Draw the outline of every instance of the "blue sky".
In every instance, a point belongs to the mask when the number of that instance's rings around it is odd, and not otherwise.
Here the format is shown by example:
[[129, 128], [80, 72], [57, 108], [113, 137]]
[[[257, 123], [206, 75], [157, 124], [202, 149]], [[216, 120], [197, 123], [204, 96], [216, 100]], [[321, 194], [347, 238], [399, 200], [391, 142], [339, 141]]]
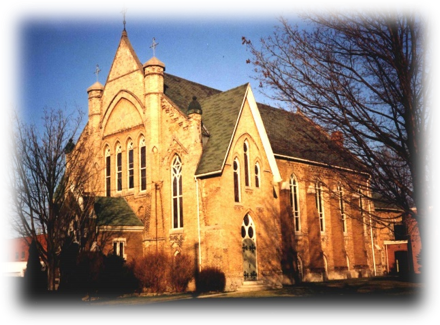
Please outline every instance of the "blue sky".
[[142, 63], [152, 56], [150, 46], [153, 36], [158, 41], [157, 57], [166, 64], [167, 72], [223, 90], [228, 89], [249, 81], [252, 67], [244, 63], [249, 54], [241, 44], [241, 37], [246, 36], [255, 39], [271, 31], [280, 15], [292, 16], [298, 6], [292, 3], [285, 9], [285, 1], [274, 0], [262, 6], [254, 1], [211, 1], [207, 2], [188, 0], [181, 2], [170, 0], [165, 2], [125, 1], [112, 2], [97, 0], [92, 2], [82, 0], [59, 2], [41, 0], [37, 2], [22, 0], [14, 0], [2, 5], [3, 16], [0, 22], [3, 31], [0, 70], [2, 74], [2, 89], [6, 109], [19, 110], [26, 119], [38, 119], [44, 107], [71, 109], [76, 106], [87, 112], [87, 88], [96, 81], [94, 70], [97, 63], [101, 67], [100, 81], [104, 84], [124, 26], [121, 12], [125, 7], [128, 36]]

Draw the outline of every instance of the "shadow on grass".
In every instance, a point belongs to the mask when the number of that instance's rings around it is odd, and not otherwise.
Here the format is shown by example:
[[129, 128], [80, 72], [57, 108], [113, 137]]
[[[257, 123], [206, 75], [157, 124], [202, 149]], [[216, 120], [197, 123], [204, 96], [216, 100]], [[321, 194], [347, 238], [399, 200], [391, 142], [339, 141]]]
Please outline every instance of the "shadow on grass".
[[[357, 320], [370, 322], [376, 320], [416, 320], [428, 314], [436, 302], [426, 295], [423, 283], [406, 282], [390, 278], [371, 278], [331, 281], [320, 283], [305, 283], [274, 290], [193, 297], [190, 293], [177, 295], [149, 296], [133, 296], [104, 301], [104, 300], [88, 303], [54, 293], [45, 294], [41, 296], [25, 296], [15, 295], [15, 303], [19, 305], [21, 313], [16, 311], [19, 318], [41, 320], [72, 320], [129, 321], [133, 320], [178, 322], [183, 321], [269, 321], [287, 320], [300, 321], [350, 321]], [[8, 292], [10, 305], [12, 296]]]
[[315, 296], [322, 295], [415, 295], [421, 292], [420, 284], [417, 284], [401, 281], [381, 279], [369, 279], [363, 280], [356, 279], [355, 281], [345, 280], [338, 281], [338, 280], [321, 283], [305, 283], [295, 286], [287, 286], [278, 292], [282, 293], [280, 294], [297, 296], [306, 295], [311, 295]]

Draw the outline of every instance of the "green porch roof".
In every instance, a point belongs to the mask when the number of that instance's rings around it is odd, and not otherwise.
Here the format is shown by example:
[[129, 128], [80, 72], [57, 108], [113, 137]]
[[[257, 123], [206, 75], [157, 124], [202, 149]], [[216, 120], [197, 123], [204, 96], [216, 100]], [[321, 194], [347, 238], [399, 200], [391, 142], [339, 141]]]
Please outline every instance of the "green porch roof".
[[138, 226], [143, 227], [143, 223], [138, 218], [130, 207], [125, 199], [121, 197], [96, 197], [95, 200], [94, 208], [97, 219], [97, 225], [100, 226], [120, 227], [133, 226]]

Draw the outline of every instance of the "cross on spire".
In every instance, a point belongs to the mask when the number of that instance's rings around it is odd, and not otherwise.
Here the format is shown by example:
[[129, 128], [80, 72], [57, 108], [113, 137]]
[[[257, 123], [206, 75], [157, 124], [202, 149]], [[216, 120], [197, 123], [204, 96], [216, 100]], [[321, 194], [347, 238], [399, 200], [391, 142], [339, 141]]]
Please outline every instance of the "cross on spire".
[[97, 81], [99, 81], [99, 73], [101, 70], [99, 67], [98, 63], [96, 66], [96, 68], [94, 74], [96, 74], [97, 78]]
[[152, 45], [149, 47], [153, 49], [153, 57], [155, 57], [155, 50], [157, 46], [159, 43], [156, 43], [154, 36], [153, 38]]
[[123, 23], [124, 29], [122, 30], [126, 31], [126, 18], [125, 20], [127, 10], [126, 8], [122, 8], [124, 9], [120, 12], [123, 14]]

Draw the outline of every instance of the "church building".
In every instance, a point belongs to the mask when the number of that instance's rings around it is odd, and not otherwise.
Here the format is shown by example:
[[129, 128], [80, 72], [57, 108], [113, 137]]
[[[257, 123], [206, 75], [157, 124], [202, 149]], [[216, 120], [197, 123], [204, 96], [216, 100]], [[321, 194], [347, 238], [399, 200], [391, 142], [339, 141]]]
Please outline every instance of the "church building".
[[235, 290], [251, 280], [273, 287], [299, 282], [369, 276], [380, 274], [381, 254], [374, 242], [373, 230], [365, 219], [364, 212], [374, 208], [368, 200], [368, 175], [357, 160], [346, 150], [340, 133], [329, 134], [299, 111], [291, 112], [257, 103], [249, 84], [235, 85], [229, 90], [221, 91], [166, 73], [166, 65], [154, 56], [144, 63], [139, 60], [124, 29], [105, 84], [97, 82], [88, 88], [88, 121], [78, 141], [85, 141], [95, 156], [89, 163], [96, 173], [96, 184], [89, 186], [95, 197], [95, 212], [100, 233], [108, 235], [106, 243], [97, 243], [104, 251], [121, 255], [128, 261], [139, 258], [151, 250], [160, 250], [172, 256], [186, 254], [194, 257], [195, 268], [217, 267], [226, 275], [226, 290]]

